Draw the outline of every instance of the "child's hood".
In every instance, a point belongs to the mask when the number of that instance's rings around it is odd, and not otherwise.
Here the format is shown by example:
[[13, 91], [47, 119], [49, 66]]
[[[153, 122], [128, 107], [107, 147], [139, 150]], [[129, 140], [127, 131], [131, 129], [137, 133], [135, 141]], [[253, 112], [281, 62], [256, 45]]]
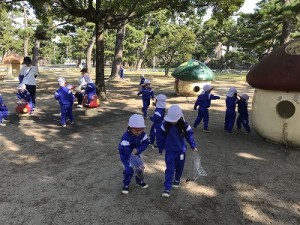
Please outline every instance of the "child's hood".
[[226, 95], [228, 97], [233, 97], [234, 94], [237, 93], [237, 89], [234, 87], [230, 87], [230, 88]]
[[157, 97], [156, 95], [156, 107], [159, 108], [166, 108], [166, 101], [167, 97], [165, 95], [161, 94], [160, 93]]

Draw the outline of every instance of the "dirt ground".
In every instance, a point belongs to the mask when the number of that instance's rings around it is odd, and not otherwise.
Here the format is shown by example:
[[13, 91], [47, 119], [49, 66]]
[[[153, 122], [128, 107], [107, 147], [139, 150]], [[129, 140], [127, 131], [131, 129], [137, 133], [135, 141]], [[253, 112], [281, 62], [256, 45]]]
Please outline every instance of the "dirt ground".
[[[285, 225], [300, 224], [300, 150], [285, 147], [267, 142], [254, 132], [248, 135], [242, 132], [227, 136], [223, 131], [225, 94], [230, 86], [236, 86], [240, 92], [245, 92], [252, 96], [254, 90], [244, 82], [214, 82], [215, 89], [213, 93], [221, 96], [220, 100], [213, 101], [210, 111], [210, 128], [213, 133], [207, 134], [202, 132], [202, 122], [194, 134], [202, 159], [202, 165], [209, 176], [199, 178], [196, 182], [182, 183], [180, 188], [172, 190], [172, 196], [168, 199], [161, 197], [164, 179], [165, 160], [156, 150], [149, 148], [143, 153], [146, 165], [145, 180], [149, 185], [149, 189], [142, 189], [132, 184], [128, 195], [121, 194], [123, 168], [117, 150], [118, 143], [127, 126], [128, 118], [134, 113], [141, 113], [141, 99], [137, 96], [139, 77], [133, 76], [123, 81], [111, 81], [107, 83], [108, 102], [102, 102], [97, 115], [86, 117], [84, 109], [74, 108], [75, 124], [63, 128], [59, 126], [59, 106], [52, 96], [57, 87], [56, 77], [63, 74], [58, 73], [38, 78], [37, 109], [33, 116], [18, 116], [13, 112], [17, 99], [15, 93], [16, 81], [6, 81], [0, 85], [2, 95], [11, 112], [10, 121], [6, 127], [0, 127], [0, 225], [114, 225], [118, 224], [129, 225], [201, 225], [270, 224]], [[173, 85], [174, 79], [156, 76], [150, 77], [155, 94], [164, 93], [168, 98], [168, 104], [178, 104], [183, 108], [186, 120], [192, 124], [196, 116], [193, 106], [196, 97], [179, 97], [174, 94]], [[146, 119], [146, 130], [149, 135], [151, 122]], [[187, 177], [189, 160], [187, 160], [183, 181]], [[74, 82], [76, 76], [65, 76], [68, 81]], [[155, 107], [151, 106], [148, 113], [153, 113]], [[251, 112], [251, 97], [249, 107]], [[187, 157], [191, 153], [190, 148]]]

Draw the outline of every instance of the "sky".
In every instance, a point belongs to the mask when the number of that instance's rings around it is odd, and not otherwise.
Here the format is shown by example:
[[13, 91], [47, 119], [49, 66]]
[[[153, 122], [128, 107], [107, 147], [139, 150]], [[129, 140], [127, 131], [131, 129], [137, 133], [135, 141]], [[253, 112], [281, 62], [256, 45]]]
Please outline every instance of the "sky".
[[244, 4], [241, 8], [240, 11], [246, 13], [250, 13], [254, 12], [254, 8], [255, 10], [256, 4], [261, 0], [245, 0]]
[[[240, 8], [239, 12], [248, 13], [253, 13], [255, 8], [256, 8], [256, 4], [261, 0], [245, 0], [244, 5]], [[208, 20], [211, 16], [212, 11], [210, 10], [208, 10], [206, 16], [204, 16], [204, 21]]]

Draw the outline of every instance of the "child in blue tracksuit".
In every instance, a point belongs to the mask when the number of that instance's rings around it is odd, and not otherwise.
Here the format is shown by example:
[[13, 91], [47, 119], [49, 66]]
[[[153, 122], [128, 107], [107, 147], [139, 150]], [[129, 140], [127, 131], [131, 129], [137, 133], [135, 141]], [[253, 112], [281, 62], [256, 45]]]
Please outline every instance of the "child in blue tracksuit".
[[73, 103], [75, 98], [71, 90], [68, 89], [65, 85], [65, 79], [61, 77], [61, 78], [58, 79], [58, 81], [60, 88], [56, 90], [54, 97], [55, 99], [59, 101], [60, 106], [61, 118], [61, 123], [62, 127], [66, 127], [67, 118], [68, 119], [69, 119], [71, 124], [74, 124], [74, 118], [72, 113], [72, 109]]
[[167, 97], [163, 94], [158, 94], [160, 95], [156, 96], [156, 108], [154, 113], [150, 118], [150, 119], [153, 123], [150, 130], [150, 143], [149, 145], [153, 148], [157, 148], [157, 146], [155, 144], [156, 132], [161, 126], [163, 122], [165, 114], [166, 108], [166, 101]]
[[87, 100], [86, 105], [88, 105], [90, 103], [93, 98], [93, 97], [96, 93], [96, 89], [95, 85], [90, 76], [87, 72], [87, 68], [83, 68], [80, 72], [82, 72], [83, 77], [86, 83], [85, 94], [87, 96]]
[[30, 112], [28, 113], [33, 114], [34, 109], [33, 104], [32, 98], [28, 90], [26, 90], [26, 88], [25, 84], [22, 84], [22, 83], [18, 85], [17, 90], [17, 95], [18, 99], [22, 100], [30, 105]]
[[157, 138], [158, 149], [160, 154], [165, 150], [165, 160], [166, 166], [164, 187], [165, 189], [162, 194], [163, 197], [169, 197], [172, 187], [179, 187], [180, 184], [185, 162], [185, 154], [187, 147], [185, 140], [188, 142], [193, 151], [198, 151], [193, 135], [193, 132], [189, 124], [185, 121], [183, 117], [183, 113], [181, 109], [178, 105], [172, 105], [169, 109], [167, 114], [164, 118], [165, 122], [163, 123], [161, 127], [158, 131]]
[[[149, 143], [147, 135], [144, 131], [145, 126], [144, 119], [142, 115], [134, 114], [129, 118], [128, 127], [127, 131], [123, 135], [119, 144], [118, 148], [121, 161], [124, 166], [123, 177], [124, 175], [123, 181], [122, 194], [129, 194], [129, 185], [133, 176], [134, 171], [129, 162], [130, 155], [136, 155], [140, 157], [140, 155], [147, 147]], [[136, 174], [135, 178], [136, 184], [142, 188], [148, 188], [148, 184], [144, 183], [143, 176], [137, 176]]]
[[143, 74], [141, 75], [140, 76], [140, 81], [139, 86], [142, 87], [144, 86], [145, 78]]
[[236, 122], [237, 124], [237, 129], [240, 130], [242, 124], [246, 131], [246, 134], [248, 134], [252, 131], [251, 130], [249, 126], [249, 122], [248, 107], [248, 102], [249, 96], [246, 94], [241, 94], [239, 97], [241, 98], [237, 101], [238, 107], [238, 111], [239, 115]]
[[8, 109], [4, 102], [1, 93], [0, 95], [0, 126], [6, 126], [6, 123], [3, 123], [9, 120], [7, 120], [8, 114]]
[[224, 130], [225, 130], [227, 134], [231, 134], [234, 132], [232, 131], [235, 123], [236, 115], [236, 110], [235, 112], [237, 101], [237, 91], [235, 87], [230, 87], [230, 88], [227, 94], [225, 95], [227, 96], [225, 101], [226, 103], [225, 121]]
[[122, 65], [120, 68], [120, 78], [123, 79], [124, 79], [124, 67]]
[[193, 128], [196, 128], [199, 124], [203, 118], [204, 126], [203, 132], [208, 133], [211, 131], [208, 129], [209, 115], [208, 108], [209, 108], [211, 104], [211, 100], [221, 99], [220, 98], [219, 96], [215, 96], [211, 94], [211, 90], [214, 88], [210, 85], [205, 85], [203, 86], [203, 90], [201, 93], [198, 97], [194, 105], [194, 110], [197, 110], [198, 105], [199, 106], [198, 110], [198, 114], [196, 120], [194, 121]]
[[144, 85], [137, 95], [139, 95], [138, 96], [142, 94], [142, 100], [143, 104], [142, 111], [144, 115], [144, 118], [148, 118], [147, 114], [147, 110], [150, 104], [150, 99], [154, 100], [154, 93], [151, 87], [150, 88], [151, 82], [147, 79], [145, 79], [144, 84]]

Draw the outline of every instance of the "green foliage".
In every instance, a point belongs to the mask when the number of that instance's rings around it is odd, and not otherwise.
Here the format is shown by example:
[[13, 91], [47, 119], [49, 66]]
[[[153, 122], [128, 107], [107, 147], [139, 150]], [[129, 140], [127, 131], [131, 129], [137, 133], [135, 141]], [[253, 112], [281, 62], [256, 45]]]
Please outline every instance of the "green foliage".
[[125, 37], [124, 46], [124, 56], [123, 61], [129, 62], [127, 63], [130, 65], [132, 65], [137, 62], [138, 58], [137, 52], [141, 47], [141, 42], [144, 36], [144, 32], [135, 28], [129, 24], [126, 27]]
[[155, 37], [149, 44], [149, 46], [146, 52], [147, 58], [149, 61], [155, 56], [162, 61], [167, 73], [171, 65], [175, 64], [179, 64], [190, 59], [194, 50], [195, 34], [185, 26], [181, 26], [172, 24], [168, 24], [170, 25], [161, 27], [159, 35], [155, 36]]
[[18, 29], [14, 27], [15, 25], [14, 21], [13, 20], [10, 16], [7, 10], [12, 8], [8, 7], [5, 7], [4, 3], [0, 2], [0, 18], [1, 22], [0, 31], [0, 49], [2, 53], [8, 52], [9, 51], [14, 52], [20, 54], [22, 54], [23, 50], [23, 45], [22, 40], [18, 34]]

